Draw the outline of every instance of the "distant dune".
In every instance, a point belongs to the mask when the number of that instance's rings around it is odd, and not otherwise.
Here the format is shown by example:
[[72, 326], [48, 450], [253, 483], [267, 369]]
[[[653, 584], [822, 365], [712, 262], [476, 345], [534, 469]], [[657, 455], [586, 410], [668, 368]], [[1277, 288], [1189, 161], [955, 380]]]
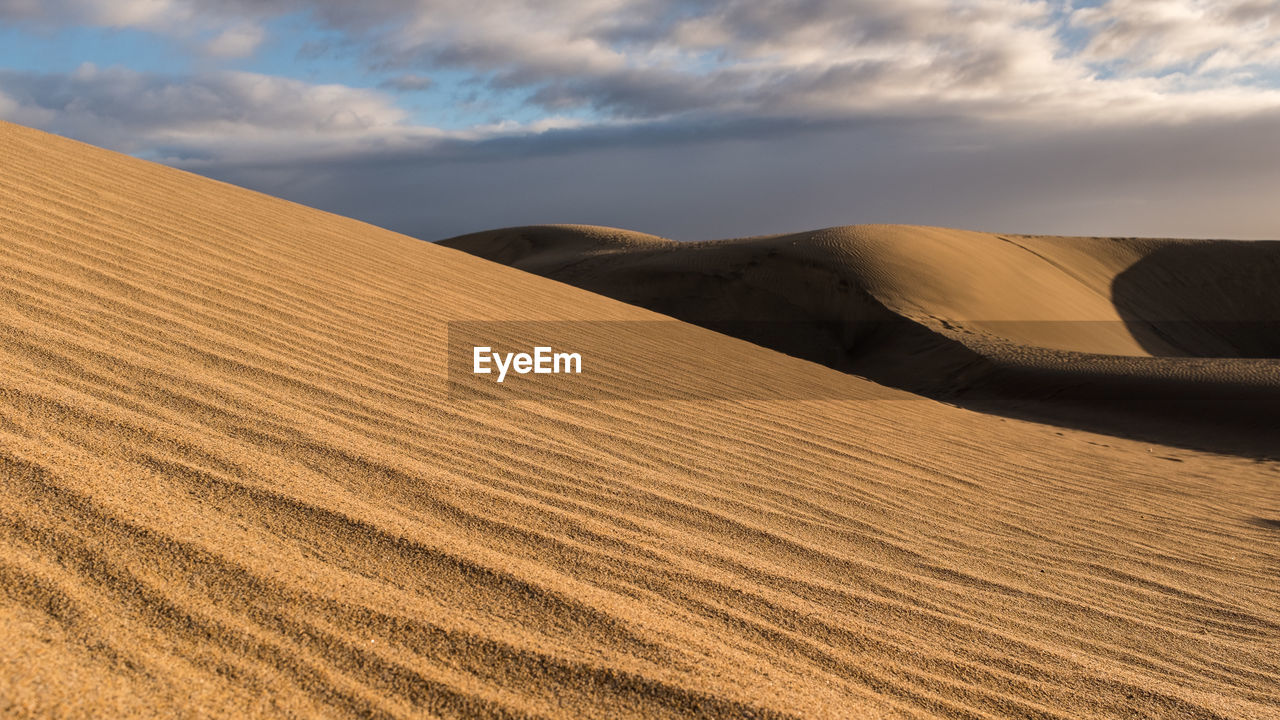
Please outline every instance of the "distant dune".
[[913, 226], [856, 226], [769, 237], [684, 243], [614, 229], [579, 226], [540, 226], [487, 231], [445, 240], [440, 243], [897, 387], [986, 410], [1209, 449], [1280, 455], [1276, 432], [1280, 422], [1280, 242], [1158, 240], [1012, 236]]
[[[0, 653], [0, 717], [148, 717], [1275, 718], [1280, 704], [1280, 519], [1278, 463], [1156, 445], [959, 409], [682, 322], [484, 259], [33, 130], [0, 123]], [[1008, 320], [985, 312], [988, 295], [958, 296], [892, 264], [828, 265], [832, 253], [871, 252], [896, 230], [841, 231], [798, 256], [752, 252], [758, 267], [728, 268], [714, 245], [675, 251], [660, 238], [574, 229], [576, 248], [539, 230], [493, 250], [551, 245], [580, 258], [596, 252], [688, 252], [690, 272], [777, 276], [776, 298], [836, 306], [855, 294], [868, 316], [908, 316], [939, 336], [948, 302], [959, 316]], [[634, 355], [604, 358], [567, 391], [524, 400], [451, 395], [444, 352], [450, 320], [648, 321], [656, 330]], [[809, 401], [627, 399], [634, 383], [655, 372], [695, 397], [726, 377], [820, 389]], [[1046, 278], [1041, 307], [1081, 318], [1047, 296], [1059, 292], [1090, 318], [1112, 319], [1110, 299]], [[1065, 350], [1150, 352], [1119, 330], [1072, 339]], [[1036, 327], [1001, 330], [961, 327], [1029, 347]], [[799, 263], [833, 275], [834, 290], [795, 274]], [[685, 289], [656, 254], [652, 282]], [[866, 278], [841, 289], [836, 274], [865, 266]], [[1046, 240], [1035, 242], [1064, 258], [1072, 245]], [[984, 262], [954, 248], [950, 262]]]

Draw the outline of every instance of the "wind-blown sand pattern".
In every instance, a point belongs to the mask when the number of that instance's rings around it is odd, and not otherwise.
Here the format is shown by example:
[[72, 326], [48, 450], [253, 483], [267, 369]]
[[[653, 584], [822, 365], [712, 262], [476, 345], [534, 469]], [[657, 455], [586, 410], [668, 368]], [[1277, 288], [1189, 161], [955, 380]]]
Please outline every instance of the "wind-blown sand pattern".
[[772, 367], [775, 381], [827, 384], [855, 396], [869, 381], [688, 325], [653, 344], [652, 354], [583, 379], [600, 385], [590, 397], [502, 403], [450, 399], [443, 377], [446, 321], [462, 319], [657, 320], [655, 313], [404, 236], [32, 130], [0, 123], [0, 716], [11, 717], [1098, 717], [1277, 718], [1280, 705], [1280, 468], [1274, 463], [1172, 448], [982, 414], [889, 389], [869, 400], [645, 402], [605, 399], [639, 371], [669, 363], [688, 369], [669, 380], [694, 389], [735, 369], [699, 366], [701, 347], [728, 346], [743, 362]]

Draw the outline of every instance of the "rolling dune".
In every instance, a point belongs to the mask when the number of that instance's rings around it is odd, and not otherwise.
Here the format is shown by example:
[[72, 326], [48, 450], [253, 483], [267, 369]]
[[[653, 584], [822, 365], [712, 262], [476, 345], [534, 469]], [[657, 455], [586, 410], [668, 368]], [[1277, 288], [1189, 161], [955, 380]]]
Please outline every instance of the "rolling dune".
[[1280, 242], [1025, 237], [911, 226], [850, 226], [781, 236], [683, 243], [618, 230], [580, 226], [513, 227], [452, 238], [440, 243], [896, 387], [986, 411], [1205, 449], [1274, 458], [1280, 451], [1280, 297], [1274, 282], [1280, 275]]
[[[0, 123], [0, 716], [11, 717], [789, 717], [1280, 718], [1280, 464], [1149, 444], [977, 413], [895, 389], [443, 247], [22, 127]], [[648, 327], [628, 353], [595, 357], [591, 373], [511, 394], [453, 392], [446, 354], [451, 321], [590, 321], [572, 327]], [[803, 389], [809, 399], [718, 398], [708, 390], [735, 381]], [[647, 400], [632, 389], [654, 379], [694, 400]], [[664, 248], [662, 240], [616, 234], [609, 243]], [[1140, 350], [1118, 333], [1098, 341]], [[1105, 307], [1080, 290], [1081, 308]]]

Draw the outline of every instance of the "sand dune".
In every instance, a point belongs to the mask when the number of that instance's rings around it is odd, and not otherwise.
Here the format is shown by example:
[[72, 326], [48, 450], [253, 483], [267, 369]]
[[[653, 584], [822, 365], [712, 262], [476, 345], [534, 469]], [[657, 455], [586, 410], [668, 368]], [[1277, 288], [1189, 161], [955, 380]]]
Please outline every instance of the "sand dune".
[[1280, 242], [1202, 241], [1009, 236], [912, 226], [856, 226], [777, 236], [681, 244], [605, 228], [547, 226], [502, 229], [453, 238], [440, 243], [897, 387], [989, 411], [1215, 450], [1270, 456], [1280, 452], [1280, 361], [1280, 297], [1273, 280], [1280, 275]]
[[[446, 248], [24, 128], [0, 124], [0, 656], [0, 717], [1095, 717], [1276, 718], [1280, 699], [1280, 517], [1278, 464], [1158, 446], [976, 413], [895, 390], [635, 307]], [[450, 320], [645, 321], [665, 330], [579, 379], [574, 391], [521, 399], [458, 397], [449, 392], [444, 348]], [[679, 368], [665, 382], [696, 395], [715, 382], [769, 370], [768, 383], [818, 388], [811, 401], [628, 399], [628, 388], [656, 368]], [[662, 241], [621, 236], [610, 242], [656, 245]]]

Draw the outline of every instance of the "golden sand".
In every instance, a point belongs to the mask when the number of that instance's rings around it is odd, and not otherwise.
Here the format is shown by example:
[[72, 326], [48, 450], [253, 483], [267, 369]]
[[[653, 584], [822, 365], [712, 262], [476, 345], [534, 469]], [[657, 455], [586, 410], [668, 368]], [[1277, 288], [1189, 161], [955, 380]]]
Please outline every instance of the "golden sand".
[[672, 362], [691, 391], [725, 371], [699, 366], [705, 346], [730, 345], [738, 362], [771, 368], [775, 382], [821, 383], [855, 396], [869, 381], [680, 323], [644, 355], [582, 375], [600, 394], [514, 402], [452, 399], [443, 381], [446, 321], [483, 319], [656, 320], [654, 313], [458, 252], [233, 187], [12, 125], [0, 124], [0, 646], [0, 716], [11, 717], [1093, 717], [1276, 718], [1280, 699], [1280, 468], [1274, 463], [1165, 447], [982, 414], [891, 390], [872, 400], [600, 402], [639, 368]]

